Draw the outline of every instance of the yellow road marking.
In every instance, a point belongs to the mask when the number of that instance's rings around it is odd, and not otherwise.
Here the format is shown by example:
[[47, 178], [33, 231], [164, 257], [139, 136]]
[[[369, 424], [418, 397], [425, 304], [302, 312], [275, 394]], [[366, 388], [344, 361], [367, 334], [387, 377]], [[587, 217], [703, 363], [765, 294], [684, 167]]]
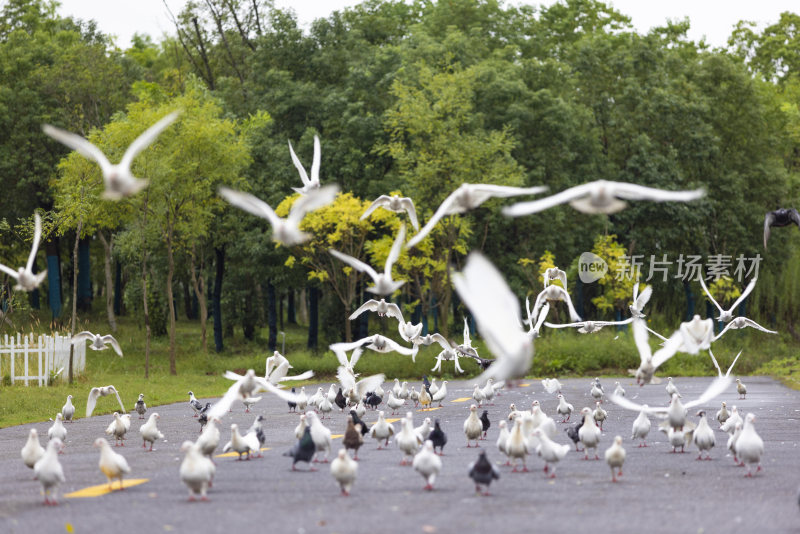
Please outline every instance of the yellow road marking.
[[531, 384], [527, 383], [523, 383], [519, 384], [519, 387], [530, 387]]
[[419, 409], [418, 412], [427, 412], [437, 410], [442, 408], [440, 407], [434, 407], [430, 408], [427, 408]]
[[473, 397], [461, 397], [463, 398], [458, 398], [451, 401], [451, 402], [456, 403], [465, 402], [473, 399], [471, 398]]
[[75, 498], [98, 497], [112, 492], [113, 491], [119, 491], [123, 488], [127, 488], [148, 482], [150, 480], [145, 478], [146, 479], [124, 479], [121, 485], [115, 482], [110, 490], [107, 483], [99, 485], [87, 487], [64, 495], [65, 498]]
[[333, 434], [332, 436], [331, 434], [331, 439], [335, 439], [342, 438], [343, 436], [343, 434]]
[[[239, 457], [239, 454], [235, 452], [228, 452], [230, 453], [218, 454], [220, 455], [215, 455], [216, 458]], [[265, 447], [260, 449], [261, 452], [267, 451], [271, 449], [269, 447]]]

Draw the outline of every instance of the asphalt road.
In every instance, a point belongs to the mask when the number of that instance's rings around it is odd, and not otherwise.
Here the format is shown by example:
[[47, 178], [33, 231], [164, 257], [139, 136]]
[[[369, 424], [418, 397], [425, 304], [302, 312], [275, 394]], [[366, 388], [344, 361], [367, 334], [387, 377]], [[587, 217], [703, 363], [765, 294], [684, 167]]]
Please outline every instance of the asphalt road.
[[[0, 429], [0, 532], [13, 533], [90, 532], [217, 532], [339, 533], [395, 532], [412, 533], [488, 532], [497, 528], [507, 532], [631, 532], [708, 533], [797, 532], [800, 528], [797, 492], [800, 481], [799, 429], [800, 394], [764, 377], [747, 377], [748, 399], [739, 401], [734, 387], [707, 407], [713, 418], [721, 400], [757, 415], [756, 426], [765, 443], [764, 470], [752, 479], [744, 478], [745, 469], [735, 466], [725, 447], [728, 435], [716, 430], [717, 445], [712, 452], [713, 461], [694, 461], [698, 451], [691, 447], [686, 454], [673, 454], [664, 435], [652, 430], [648, 448], [638, 448], [630, 439], [630, 429], [636, 414], [606, 403], [609, 416], [600, 445], [600, 457], [617, 433], [623, 436], [628, 454], [621, 483], [613, 484], [605, 461], [584, 461], [582, 453], [571, 452], [559, 465], [556, 480], [545, 479], [540, 458], [528, 457], [531, 472], [515, 474], [504, 466], [489, 498], [477, 496], [465, 470], [477, 455], [475, 448], [467, 448], [462, 429], [471, 401], [452, 402], [472, 394], [464, 382], [450, 382], [443, 408], [427, 413], [414, 412], [415, 425], [425, 416], [440, 418], [449, 438], [443, 459], [444, 467], [433, 492], [422, 492], [423, 478], [410, 467], [400, 467], [401, 453], [392, 442], [389, 450], [376, 450], [376, 443], [369, 439], [360, 452], [359, 475], [349, 499], [341, 496], [326, 464], [316, 472], [291, 472], [291, 460], [280, 455], [294, 443], [293, 431], [299, 416], [287, 413], [285, 403], [267, 395], [247, 415], [239, 402], [223, 422], [222, 442], [228, 441], [231, 422], [247, 428], [258, 413], [268, 417], [266, 451], [263, 458], [240, 462], [232, 458], [217, 458], [217, 474], [207, 502], [187, 502], [188, 491], [178, 478], [181, 442], [197, 437], [199, 426], [186, 403], [150, 408], [161, 415], [159, 427], [167, 438], [151, 453], [141, 449], [136, 414], [125, 447], [118, 449], [132, 466], [131, 478], [149, 478], [147, 483], [94, 498], [63, 498], [64, 494], [106, 482], [98, 467], [99, 452], [91, 446], [111, 420], [109, 416], [98, 416], [68, 425], [67, 448], [61, 458], [67, 481], [60, 489], [60, 506], [43, 507], [40, 486], [19, 456], [31, 426], [45, 437], [49, 422]], [[480, 442], [493, 461], [501, 461], [495, 445], [500, 417], [505, 418], [511, 401], [526, 409], [537, 398], [548, 415], [555, 415], [556, 398], [543, 392], [540, 382], [531, 380], [529, 386], [507, 391], [488, 408], [492, 424], [488, 440]], [[638, 388], [628, 379], [622, 380], [630, 398], [652, 405], [666, 405], [668, 399], [663, 384]], [[564, 380], [564, 395], [577, 408], [591, 405], [589, 379]], [[685, 400], [697, 397], [710, 378], [682, 378], [675, 380]], [[336, 435], [344, 432], [345, 416], [337, 412], [324, 422]], [[138, 392], [122, 392], [131, 406]], [[605, 390], [613, 390], [613, 379], [604, 379]], [[377, 416], [369, 411], [364, 420], [371, 424]], [[332, 457], [338, 451], [340, 440], [333, 440]], [[105, 397], [100, 405], [116, 401]], [[566, 434], [557, 440], [567, 443]]]

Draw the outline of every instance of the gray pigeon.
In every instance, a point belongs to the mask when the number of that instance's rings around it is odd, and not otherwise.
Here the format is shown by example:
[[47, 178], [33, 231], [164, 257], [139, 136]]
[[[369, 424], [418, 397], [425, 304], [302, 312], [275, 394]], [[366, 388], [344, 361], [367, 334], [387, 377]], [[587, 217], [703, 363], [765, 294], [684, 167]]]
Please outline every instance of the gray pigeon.
[[499, 479], [500, 475], [498, 469], [488, 460], [484, 451], [481, 451], [477, 460], [470, 465], [468, 475], [475, 482], [476, 492], [481, 494], [481, 486], [485, 486], [486, 490], [482, 495], [489, 496], [489, 487], [493, 479]]
[[[282, 455], [293, 458], [292, 469], [294, 471], [296, 470], [295, 465], [298, 462], [305, 462], [310, 464], [313, 457], [316, 451], [316, 447], [310, 433], [310, 427], [307, 426], [304, 430], [303, 436], [293, 448]], [[315, 467], [311, 466], [309, 471], [316, 471]]]
[[447, 437], [445, 433], [441, 430], [439, 419], [435, 420], [434, 428], [429, 435], [428, 439], [432, 442], [434, 449], [434, 453], [438, 447], [439, 449], [439, 455], [443, 455], [443, 448], [447, 442]]

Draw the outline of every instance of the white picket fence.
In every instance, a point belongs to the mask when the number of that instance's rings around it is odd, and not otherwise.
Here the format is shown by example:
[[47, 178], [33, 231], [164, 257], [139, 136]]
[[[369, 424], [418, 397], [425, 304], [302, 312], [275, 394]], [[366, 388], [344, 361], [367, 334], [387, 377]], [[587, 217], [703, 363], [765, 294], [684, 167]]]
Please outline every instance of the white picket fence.
[[[33, 380], [40, 386], [49, 384], [51, 374], [63, 368], [62, 375], [68, 373], [70, 346], [70, 338], [56, 334], [52, 336], [40, 335], [35, 339], [33, 335], [22, 336], [18, 333], [16, 337], [5, 335], [3, 341], [0, 345], [0, 377], [9, 376], [12, 384], [22, 380], [27, 387]], [[86, 343], [80, 343], [75, 346], [73, 362], [73, 371], [76, 375], [85, 369]], [[21, 369], [24, 374], [19, 374]]]

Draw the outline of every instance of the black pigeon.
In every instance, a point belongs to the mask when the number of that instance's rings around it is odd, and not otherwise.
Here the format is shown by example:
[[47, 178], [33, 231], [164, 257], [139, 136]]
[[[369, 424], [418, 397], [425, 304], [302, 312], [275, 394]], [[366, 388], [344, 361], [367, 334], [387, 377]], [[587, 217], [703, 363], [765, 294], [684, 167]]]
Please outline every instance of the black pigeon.
[[447, 442], [447, 437], [445, 433], [441, 430], [439, 419], [435, 420], [434, 428], [431, 432], [428, 439], [431, 441], [434, 447], [434, 452], [436, 452], [436, 448], [440, 448], [438, 454], [443, 455], [443, 448]]
[[468, 357], [470, 357], [477, 362], [480, 367], [484, 370], [488, 369], [488, 367], [492, 365], [495, 361], [494, 359], [488, 359], [482, 358], [476, 355], [471, 355]]
[[365, 404], [373, 408], [373, 409], [377, 409], [377, 407], [382, 401], [381, 397], [371, 392], [369, 392], [366, 397]]
[[343, 411], [347, 404], [346, 399], [343, 394], [342, 392], [342, 388], [340, 386], [339, 388], [334, 401], [337, 406]]
[[361, 435], [365, 435], [369, 432], [369, 428], [367, 424], [360, 419], [354, 409], [349, 412], [353, 420], [354, 425], [357, 424], [361, 424]]
[[581, 417], [581, 421], [576, 423], [572, 426], [570, 426], [564, 429], [570, 439], [575, 443], [576, 451], [582, 451], [578, 447], [578, 443], [580, 442], [579, 433], [580, 427], [584, 424], [585, 415]]
[[482, 422], [483, 435], [483, 439], [486, 439], [487, 432], [491, 425], [488, 415], [488, 411], [484, 410], [480, 418], [481, 424]]
[[471, 479], [475, 482], [476, 492], [481, 494], [481, 486], [485, 486], [487, 490], [483, 494], [489, 496], [489, 487], [493, 479], [499, 479], [500, 475], [498, 469], [488, 460], [484, 451], [481, 451], [477, 460], [470, 465], [468, 474]]
[[431, 395], [430, 390], [430, 385], [431, 385], [427, 377], [427, 375], [423, 375], [423, 384], [425, 388], [429, 395]]
[[[288, 401], [289, 411], [290, 412], [296, 411], [297, 405], [297, 403], [292, 401]], [[296, 393], [296, 391], [294, 387], [292, 387], [291, 390], [292, 394]]]
[[200, 431], [202, 432], [204, 427], [208, 422], [208, 415], [207, 413], [212, 403], [207, 402], [204, 408], [200, 412], [198, 421], [200, 424]]
[[788, 226], [792, 224], [797, 224], [800, 229], [800, 214], [796, 209], [792, 208], [793, 209], [779, 209], [766, 213], [765, 216], [763, 234], [763, 240], [765, 251], [767, 247], [767, 242], [770, 236], [770, 226], [781, 227]]
[[[305, 462], [311, 465], [311, 461], [316, 451], [316, 447], [310, 435], [310, 427], [306, 427], [302, 437], [293, 448], [282, 455], [293, 458], [292, 469], [294, 471], [296, 470], [295, 465], [298, 462]], [[313, 471], [317, 471], [312, 465], [309, 470]]]

